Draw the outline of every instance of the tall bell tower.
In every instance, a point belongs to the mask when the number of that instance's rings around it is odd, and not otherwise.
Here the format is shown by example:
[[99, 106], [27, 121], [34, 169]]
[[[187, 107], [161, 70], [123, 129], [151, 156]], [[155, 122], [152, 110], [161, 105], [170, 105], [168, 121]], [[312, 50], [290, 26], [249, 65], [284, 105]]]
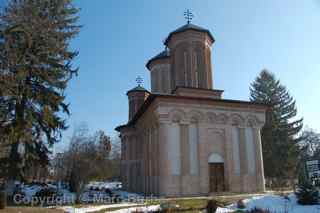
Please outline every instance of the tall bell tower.
[[212, 76], [211, 51], [211, 47], [214, 42], [214, 39], [209, 30], [203, 28], [196, 25], [190, 23], [193, 16], [188, 10], [185, 14], [187, 20], [187, 24], [170, 33], [166, 40], [165, 39], [165, 44], [170, 51], [171, 61], [171, 88], [182, 87], [187, 87], [209, 89], [213, 89]]
[[211, 47], [215, 40], [209, 30], [190, 23], [193, 16], [191, 12], [188, 9], [185, 13], [185, 17], [188, 23], [170, 33], [164, 42], [165, 50], [149, 60], [146, 66], [150, 70], [151, 82], [151, 91], [154, 93], [170, 94], [179, 87], [193, 88], [208, 89], [213, 90], [213, 75], [211, 59]]

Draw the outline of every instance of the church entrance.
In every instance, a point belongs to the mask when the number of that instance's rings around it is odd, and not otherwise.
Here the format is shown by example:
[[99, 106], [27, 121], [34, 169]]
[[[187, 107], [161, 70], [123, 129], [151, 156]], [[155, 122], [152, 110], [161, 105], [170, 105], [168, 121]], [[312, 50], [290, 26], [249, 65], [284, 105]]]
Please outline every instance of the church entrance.
[[224, 191], [224, 163], [209, 163], [209, 180], [210, 192], [220, 192]]
[[208, 192], [221, 192], [225, 191], [224, 172], [224, 162], [223, 158], [220, 154], [216, 153], [212, 153], [209, 157], [208, 161], [209, 171], [209, 183], [210, 191]]

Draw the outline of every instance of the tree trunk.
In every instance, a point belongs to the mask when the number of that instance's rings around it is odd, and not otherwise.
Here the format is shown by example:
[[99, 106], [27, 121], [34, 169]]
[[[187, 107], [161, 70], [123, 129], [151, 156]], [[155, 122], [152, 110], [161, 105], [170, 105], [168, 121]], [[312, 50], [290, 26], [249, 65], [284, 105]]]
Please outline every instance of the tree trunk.
[[84, 184], [80, 181], [79, 180], [76, 192], [76, 204], [81, 204], [82, 200], [81, 199], [81, 195], [84, 189]]
[[5, 191], [0, 191], [0, 209], [5, 209], [7, 204], [7, 197]]

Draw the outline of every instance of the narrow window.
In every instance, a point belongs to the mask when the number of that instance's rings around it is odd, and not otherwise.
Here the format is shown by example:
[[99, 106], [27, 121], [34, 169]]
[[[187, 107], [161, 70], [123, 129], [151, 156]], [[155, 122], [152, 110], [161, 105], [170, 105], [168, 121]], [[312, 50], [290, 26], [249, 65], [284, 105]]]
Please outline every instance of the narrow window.
[[193, 86], [198, 87], [199, 87], [199, 81], [198, 74], [199, 76], [198, 69], [198, 65], [197, 54], [198, 53], [194, 52], [194, 69], [195, 75], [194, 73], [195, 79], [195, 85]]
[[184, 85], [187, 86], [188, 86], [187, 81], [187, 55], [188, 57], [187, 52], [184, 52]]

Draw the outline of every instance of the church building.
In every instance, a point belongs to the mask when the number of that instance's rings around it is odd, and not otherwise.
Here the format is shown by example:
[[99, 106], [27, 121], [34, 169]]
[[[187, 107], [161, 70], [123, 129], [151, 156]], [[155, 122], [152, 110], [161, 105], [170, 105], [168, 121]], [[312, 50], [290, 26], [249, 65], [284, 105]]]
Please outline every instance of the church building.
[[222, 95], [224, 91], [215, 88], [213, 82], [214, 74], [211, 61], [211, 49], [215, 40], [209, 30], [192, 24], [188, 20], [188, 23], [170, 33], [164, 42], [165, 50], [148, 61], [146, 66], [150, 72], [151, 80], [151, 91], [147, 90], [140, 85], [127, 92], [129, 107], [129, 119], [127, 124], [119, 126], [115, 129], [120, 133], [122, 147], [121, 172], [123, 188], [128, 191], [150, 195], [171, 197], [178, 196], [208, 195], [212, 193], [231, 192], [261, 192], [265, 190], [265, 185], [260, 130], [265, 122], [266, 105], [244, 101], [224, 99]]

